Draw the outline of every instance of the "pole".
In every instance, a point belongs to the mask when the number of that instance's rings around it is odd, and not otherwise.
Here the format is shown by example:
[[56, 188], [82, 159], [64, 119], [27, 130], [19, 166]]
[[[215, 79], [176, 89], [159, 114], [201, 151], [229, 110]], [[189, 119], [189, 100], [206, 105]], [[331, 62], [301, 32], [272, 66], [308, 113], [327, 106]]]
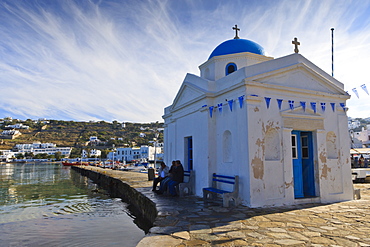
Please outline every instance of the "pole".
[[114, 160], [115, 150], [115, 146], [113, 143], [112, 148], [113, 153], [112, 151], [113, 154], [112, 157], [112, 167], [114, 170], [115, 166]]
[[155, 133], [154, 144], [154, 150], [155, 148], [154, 153], [154, 168], [156, 169], [157, 153], [157, 144], [159, 133], [157, 133], [159, 132]]
[[334, 28], [331, 28], [332, 42], [332, 78], [334, 75]]

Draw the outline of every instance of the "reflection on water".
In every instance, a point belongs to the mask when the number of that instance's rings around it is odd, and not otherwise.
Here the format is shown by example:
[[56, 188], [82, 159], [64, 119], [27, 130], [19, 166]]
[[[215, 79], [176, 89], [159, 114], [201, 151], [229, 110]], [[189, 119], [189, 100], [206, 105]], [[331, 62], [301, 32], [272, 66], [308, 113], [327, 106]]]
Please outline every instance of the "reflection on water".
[[0, 218], [1, 246], [103, 246], [107, 245], [134, 246], [144, 236], [144, 232], [135, 225], [124, 203], [119, 199], [111, 199], [104, 190], [99, 188], [89, 180], [67, 167], [51, 164], [7, 164], [0, 166]]

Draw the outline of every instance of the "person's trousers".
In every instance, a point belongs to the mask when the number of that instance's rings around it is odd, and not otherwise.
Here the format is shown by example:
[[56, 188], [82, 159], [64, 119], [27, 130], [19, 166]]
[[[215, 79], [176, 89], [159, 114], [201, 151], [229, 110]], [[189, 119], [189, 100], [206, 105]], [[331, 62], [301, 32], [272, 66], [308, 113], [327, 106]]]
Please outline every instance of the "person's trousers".
[[179, 184], [179, 182], [171, 180], [168, 182], [169, 193], [173, 196], [176, 196], [177, 195], [176, 191], [175, 186]]

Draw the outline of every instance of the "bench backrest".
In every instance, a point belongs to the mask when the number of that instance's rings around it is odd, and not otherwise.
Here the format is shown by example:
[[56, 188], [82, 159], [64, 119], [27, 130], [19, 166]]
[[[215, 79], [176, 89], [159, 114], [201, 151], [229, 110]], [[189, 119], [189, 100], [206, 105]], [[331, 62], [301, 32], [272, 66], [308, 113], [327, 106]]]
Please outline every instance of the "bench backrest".
[[194, 171], [192, 170], [188, 170], [190, 171], [184, 171], [184, 181], [183, 181], [184, 183], [191, 182], [193, 181], [194, 177]]
[[219, 175], [215, 173], [213, 173], [212, 180], [212, 187], [214, 188], [218, 188], [217, 183], [224, 183], [233, 185], [233, 190], [234, 192], [238, 192], [239, 188], [239, 176], [233, 176]]

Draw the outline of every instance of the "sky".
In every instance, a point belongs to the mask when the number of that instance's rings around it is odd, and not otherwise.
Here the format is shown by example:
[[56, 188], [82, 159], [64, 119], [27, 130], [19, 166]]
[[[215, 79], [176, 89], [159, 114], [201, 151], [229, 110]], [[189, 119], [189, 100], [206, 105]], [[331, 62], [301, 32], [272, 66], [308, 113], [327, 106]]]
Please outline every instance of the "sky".
[[[161, 122], [165, 107], [171, 105], [187, 73], [200, 75], [198, 66], [206, 62], [213, 49], [222, 42], [233, 38], [236, 33], [231, 29], [236, 23], [240, 29], [239, 36], [256, 42], [264, 48], [266, 55], [276, 58], [292, 54], [294, 49], [291, 42], [295, 36], [301, 43], [299, 50], [301, 54], [331, 75], [331, 28], [334, 28], [334, 77], [344, 84], [344, 88], [352, 97], [347, 102], [349, 117], [370, 118], [370, 97], [361, 87], [364, 83], [370, 91], [369, 63], [370, 57], [370, 1], [351, 0], [239, 0], [101, 0], [0, 0], [0, 118], [9, 117], [24, 119], [49, 119], [82, 121], [157, 122]], [[358, 97], [353, 93], [353, 88], [357, 89]]]

